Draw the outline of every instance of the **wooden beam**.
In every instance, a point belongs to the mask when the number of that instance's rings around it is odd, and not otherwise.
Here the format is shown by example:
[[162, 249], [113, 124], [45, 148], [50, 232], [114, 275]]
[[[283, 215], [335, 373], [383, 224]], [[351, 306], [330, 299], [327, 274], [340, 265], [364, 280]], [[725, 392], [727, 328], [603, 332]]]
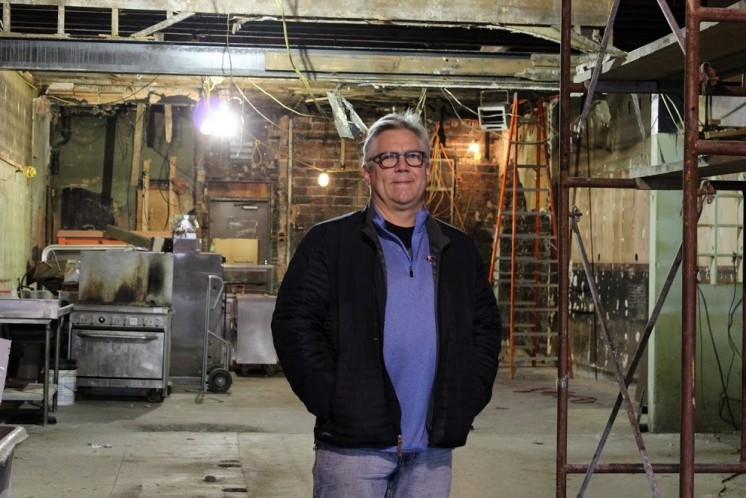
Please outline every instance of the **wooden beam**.
[[173, 132], [173, 125], [172, 104], [164, 104], [164, 116], [165, 134], [165, 138], [166, 142], [170, 144], [172, 140]]
[[137, 186], [140, 179], [140, 166], [141, 158], [144, 114], [145, 104], [137, 104], [136, 111], [136, 121], [134, 127], [133, 150], [132, 162], [130, 180], [130, 186]]
[[138, 212], [137, 229], [145, 231], [149, 230], [149, 203], [148, 201], [149, 197], [150, 175], [151, 159], [143, 161], [142, 182], [140, 197], [140, 201], [138, 204]]
[[132, 34], [131, 38], [141, 38], [149, 36], [186, 19], [193, 16], [194, 12], [181, 12], [180, 14], [173, 16], [169, 16], [168, 19], [142, 30]]
[[3, 8], [3, 32], [11, 32], [11, 9], [10, 2], [2, 2]]
[[172, 155], [169, 158], [169, 172], [168, 195], [168, 209], [167, 214], [168, 218], [167, 221], [169, 223], [179, 211], [179, 199], [175, 189], [175, 182], [177, 178], [176, 156]]
[[119, 9], [115, 7], [111, 11], [111, 34], [114, 38], [119, 36]]
[[[406, 75], [511, 77], [533, 66], [530, 56], [521, 57], [491, 56], [449, 56], [440, 54], [435, 56], [421, 54], [415, 55], [387, 54], [372, 54], [326, 53], [318, 51], [302, 53], [292, 49], [291, 54], [297, 68], [302, 71], [311, 71], [317, 75], [321, 73], [373, 74]], [[295, 71], [286, 52], [266, 52], [265, 56], [265, 71]]]

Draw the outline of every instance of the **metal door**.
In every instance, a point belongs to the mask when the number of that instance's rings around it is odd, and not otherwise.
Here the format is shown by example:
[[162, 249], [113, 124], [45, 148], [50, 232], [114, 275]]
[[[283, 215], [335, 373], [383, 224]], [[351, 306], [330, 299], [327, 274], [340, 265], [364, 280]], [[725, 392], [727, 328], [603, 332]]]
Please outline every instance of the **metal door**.
[[213, 238], [245, 238], [258, 239], [258, 264], [266, 264], [270, 259], [270, 204], [268, 200], [212, 199], [209, 203], [209, 223], [208, 228], [210, 245]]

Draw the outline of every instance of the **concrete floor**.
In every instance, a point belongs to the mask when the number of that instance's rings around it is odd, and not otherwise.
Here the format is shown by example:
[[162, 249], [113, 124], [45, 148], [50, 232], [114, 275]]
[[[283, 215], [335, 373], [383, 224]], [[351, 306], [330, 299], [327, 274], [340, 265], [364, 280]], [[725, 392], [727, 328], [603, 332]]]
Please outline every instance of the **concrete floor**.
[[[16, 446], [11, 467], [13, 498], [244, 497], [311, 497], [312, 418], [292, 393], [281, 373], [269, 378], [258, 374], [235, 378], [229, 394], [198, 394], [196, 387], [178, 386], [164, 402], [156, 405], [140, 398], [105, 398], [78, 400], [71, 406], [58, 407], [56, 425], [24, 425], [30, 437]], [[524, 367], [511, 382], [502, 370], [495, 385], [493, 400], [476, 421], [466, 447], [455, 450], [452, 498], [494, 497], [529, 498], [556, 496], [555, 484], [556, 408], [554, 369]], [[608, 382], [574, 378], [570, 384], [569, 439], [568, 457], [571, 463], [589, 463], [617, 393]], [[607, 498], [652, 496], [645, 474], [595, 475], [585, 496]], [[738, 461], [739, 434], [711, 435], [697, 435], [697, 462]], [[626, 415], [621, 413], [601, 460], [605, 462], [640, 462]], [[746, 496], [746, 476], [695, 475], [695, 497]], [[643, 435], [653, 463], [678, 462], [678, 435]], [[679, 476], [673, 474], [656, 476], [662, 497], [678, 496]], [[566, 496], [576, 496], [583, 476], [570, 476]]]

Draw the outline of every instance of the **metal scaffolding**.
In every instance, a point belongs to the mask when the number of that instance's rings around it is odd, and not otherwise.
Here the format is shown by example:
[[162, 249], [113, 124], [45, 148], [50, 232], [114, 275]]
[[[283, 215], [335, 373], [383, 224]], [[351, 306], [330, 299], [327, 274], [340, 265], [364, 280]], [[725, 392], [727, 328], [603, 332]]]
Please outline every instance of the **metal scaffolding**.
[[[741, 444], [739, 461], [731, 464], [696, 464], [694, 446], [695, 424], [695, 408], [694, 404], [697, 290], [697, 225], [703, 197], [716, 190], [736, 190], [746, 194], [746, 182], [713, 181], [700, 184], [698, 155], [746, 156], [746, 142], [730, 140], [706, 140], [699, 136], [699, 97], [701, 92], [723, 95], [746, 96], [746, 88], [708, 88], [702, 78], [709, 66], [700, 61], [700, 29], [704, 22], [746, 23], [746, 9], [701, 7], [700, 0], [686, 0], [686, 37], [679, 29], [664, 0], [658, 0], [685, 57], [684, 80], [685, 138], [682, 177], [680, 183], [662, 180], [648, 182], [638, 179], [570, 178], [570, 157], [574, 134], [582, 128], [600, 76], [604, 55], [620, 0], [613, 2], [597, 62], [587, 88], [571, 81], [571, 0], [562, 0], [561, 19], [561, 41], [559, 179], [559, 326], [556, 496], [564, 498], [567, 494], [567, 479], [569, 474], [586, 474], [586, 483], [593, 473], [646, 473], [653, 496], [659, 496], [655, 473], [679, 473], [679, 497], [693, 498], [695, 473], [746, 473], [746, 355], [741, 355]], [[603, 436], [591, 464], [568, 463], [567, 442], [569, 371], [566, 353], [569, 349], [569, 290], [570, 239], [574, 231], [582, 248], [582, 241], [577, 230], [577, 214], [570, 207], [570, 188], [590, 188], [663, 189], [681, 189], [683, 199], [683, 241], [638, 348], [638, 354], [642, 351], [679, 265], [682, 269], [681, 421], [679, 463], [650, 463], [639, 430], [635, 434], [642, 460], [641, 464], [619, 463], [597, 464], [607, 433]], [[636, 354], [628, 372], [624, 376], [614, 356], [615, 374], [621, 392], [607, 424], [607, 432], [623, 403], [629, 415], [630, 403], [626, 390], [640, 358]], [[576, 131], [571, 130], [570, 92], [586, 92], [586, 102]], [[742, 349], [746, 342], [746, 310], [742, 306]], [[613, 357], [613, 340], [607, 335]], [[746, 296], [746, 284], [742, 284], [742, 293]], [[584, 486], [578, 495], [583, 496]]]

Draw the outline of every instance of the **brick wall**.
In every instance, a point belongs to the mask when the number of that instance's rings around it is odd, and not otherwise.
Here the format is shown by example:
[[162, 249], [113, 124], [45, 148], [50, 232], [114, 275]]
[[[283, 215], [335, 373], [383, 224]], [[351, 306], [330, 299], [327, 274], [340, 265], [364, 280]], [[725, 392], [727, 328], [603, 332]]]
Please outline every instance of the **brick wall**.
[[[219, 154], [206, 154], [205, 166], [208, 176], [218, 170], [226, 179], [272, 182], [274, 189], [272, 214], [274, 261], [278, 267], [278, 282], [284, 273], [287, 257], [291, 256], [297, 245], [310, 227], [317, 223], [364, 207], [368, 200], [369, 192], [360, 172], [362, 140], [341, 139], [332, 123], [322, 118], [293, 116], [277, 119], [277, 127], [269, 125], [258, 128], [256, 134], [264, 151], [262, 164], [210, 166], [211, 160], [226, 156]], [[494, 132], [487, 141], [476, 120], [453, 120], [444, 122], [445, 146], [436, 141], [433, 148], [440, 158], [448, 180], [455, 178], [453, 188], [436, 199], [439, 217], [468, 232], [475, 240], [487, 265], [490, 259], [498, 197], [499, 157], [503, 154], [502, 142]], [[477, 159], [467, 150], [472, 140], [481, 144], [481, 158]], [[318, 176], [325, 171], [329, 174], [330, 180], [328, 187], [318, 185]], [[489, 143], [489, 154], [483, 147]], [[290, 205], [286, 202], [290, 192]], [[431, 131], [435, 136], [434, 124]]]

